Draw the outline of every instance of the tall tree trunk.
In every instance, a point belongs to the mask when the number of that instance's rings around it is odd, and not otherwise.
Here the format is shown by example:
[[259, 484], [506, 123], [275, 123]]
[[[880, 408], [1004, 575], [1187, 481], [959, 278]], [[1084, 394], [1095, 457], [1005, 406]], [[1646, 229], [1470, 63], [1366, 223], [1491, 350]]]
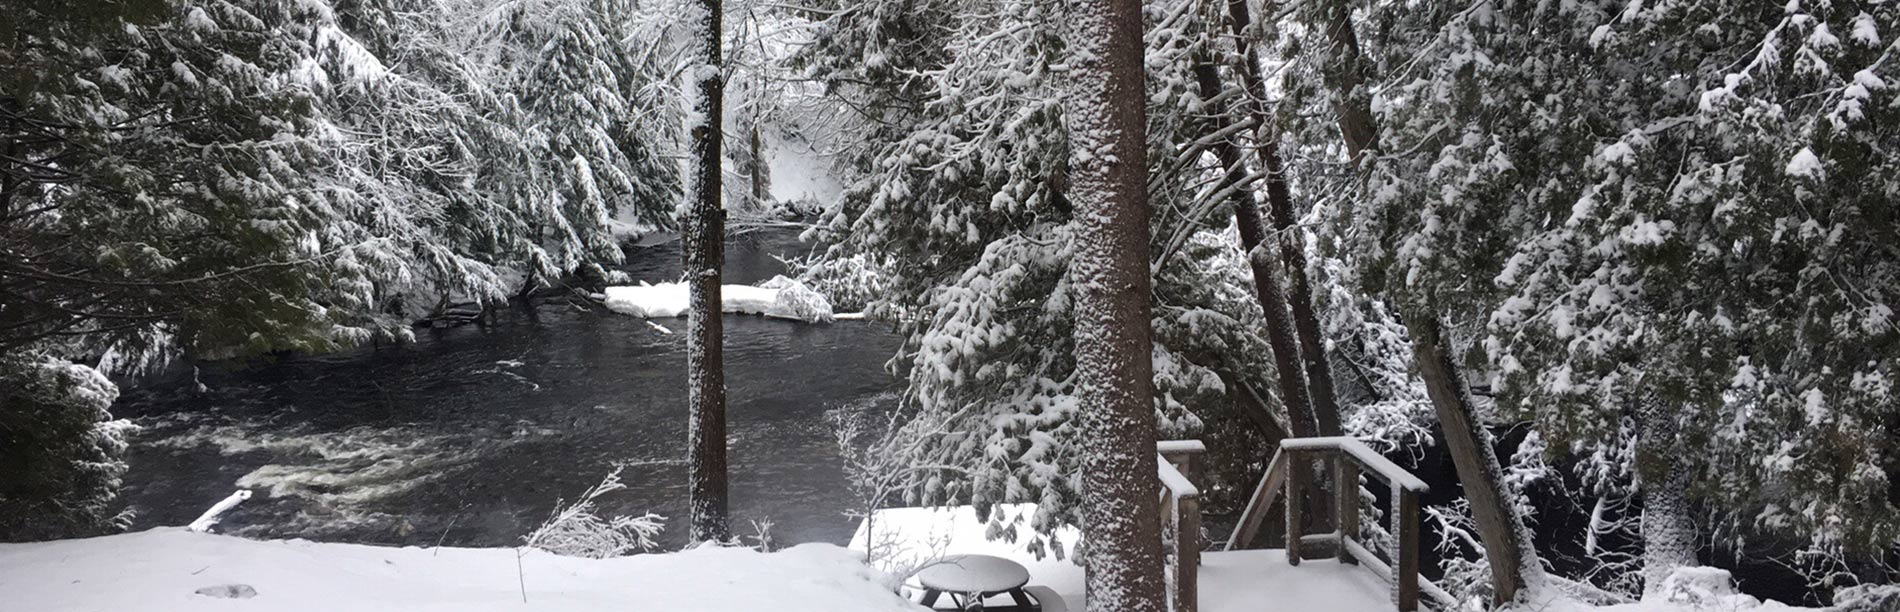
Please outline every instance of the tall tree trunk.
[[1412, 342], [1416, 361], [1439, 420], [1490, 564], [1496, 603], [1513, 601], [1524, 584], [1526, 574], [1541, 573], [1534, 548], [1520, 516], [1516, 513], [1502, 482], [1502, 471], [1488, 433], [1477, 419], [1469, 387], [1457, 366], [1434, 309], [1423, 306], [1405, 320]]
[[721, 159], [723, 82], [720, 72], [722, 35], [721, 0], [700, 0], [701, 19], [698, 62], [689, 69], [687, 87], [698, 91], [692, 107], [699, 120], [690, 129], [695, 154], [691, 157], [685, 182], [691, 209], [682, 229], [684, 270], [690, 291], [687, 349], [689, 420], [689, 538], [694, 543], [729, 539], [726, 406], [722, 351], [723, 335], [721, 284], [724, 220]]
[[1697, 564], [1697, 531], [1691, 517], [1687, 489], [1692, 483], [1693, 475], [1688, 462], [1678, 459], [1676, 442], [1679, 425], [1673, 413], [1659, 397], [1648, 395], [1639, 400], [1636, 458], [1643, 503], [1643, 511], [1640, 524], [1644, 547], [1643, 574], [1645, 595], [1659, 591], [1665, 578], [1676, 569]]
[[1278, 151], [1278, 134], [1271, 126], [1271, 117], [1265, 105], [1268, 89], [1261, 71], [1257, 46], [1247, 34], [1251, 19], [1246, 0], [1228, 0], [1229, 24], [1242, 48], [1240, 72], [1247, 94], [1248, 108], [1255, 122], [1257, 152], [1262, 172], [1266, 173], [1268, 213], [1277, 236], [1275, 241], [1286, 281], [1284, 295], [1290, 311], [1302, 365], [1302, 381], [1306, 386], [1309, 409], [1315, 426], [1313, 433], [1299, 435], [1343, 436], [1340, 412], [1316, 312], [1313, 305], [1302, 236], [1296, 225], [1289, 191], [1284, 178], [1284, 163]]
[[1160, 612], [1167, 607], [1161, 563], [1151, 356], [1150, 280], [1148, 266], [1149, 214], [1146, 191], [1142, 18], [1140, 0], [1079, 0], [1068, 15], [1067, 42], [1072, 52], [1066, 118], [1072, 149], [1070, 198], [1076, 205], [1076, 253], [1072, 264], [1076, 290], [1075, 339], [1082, 439], [1087, 441], [1082, 467], [1083, 525], [1088, 544], [1085, 556], [1087, 609], [1097, 612]]
[[[1289, 299], [1280, 280], [1279, 263], [1264, 245], [1265, 236], [1264, 224], [1252, 189], [1234, 189], [1230, 198], [1242, 247], [1252, 272], [1257, 301], [1264, 313], [1269, 347], [1275, 364], [1281, 397], [1294, 436], [1338, 435], [1336, 413], [1332, 421], [1335, 430], [1328, 434], [1316, 416], [1301, 358], [1304, 349], [1287, 306]], [[1316, 532], [1327, 532], [1333, 529], [1333, 513], [1316, 511], [1329, 495], [1330, 483], [1318, 480], [1323, 486], [1306, 487], [1301, 499], [1286, 502], [1303, 504], [1306, 528]], [[1223, 139], [1213, 148], [1225, 171], [1224, 185], [1235, 185], [1247, 178], [1241, 148], [1231, 140]], [[1289, 196], [1279, 165], [1276, 145], [1264, 142], [1261, 146], [1260, 159], [1266, 178], [1270, 203], [1277, 194], [1283, 203]], [[1203, 60], [1194, 67], [1198, 92], [1203, 100], [1217, 99], [1222, 89], [1217, 67]], [[1301, 549], [1303, 558], [1324, 558], [1335, 555], [1328, 547], [1315, 545]], [[1256, 112], [1253, 120], [1262, 121], [1266, 117]], [[1304, 274], [1296, 270], [1288, 275], [1298, 277]], [[1215, 117], [1224, 117], [1227, 113], [1215, 112]]]
[[[1234, 189], [1230, 198], [1242, 247], [1252, 273], [1257, 302], [1264, 313], [1268, 343], [1278, 376], [1277, 382], [1294, 436], [1304, 437], [1322, 435], [1315, 418], [1300, 358], [1300, 343], [1283, 294], [1275, 259], [1261, 246], [1265, 239], [1264, 225], [1252, 189]], [[1217, 158], [1225, 170], [1224, 185], [1233, 185], [1247, 179], [1241, 149], [1230, 140], [1223, 140], [1214, 146]], [[1201, 99], [1214, 100], [1222, 89], [1216, 67], [1209, 63], [1199, 62], [1194, 69]], [[1272, 182], [1279, 181], [1279, 192], [1285, 193], [1284, 181], [1276, 172], [1267, 176], [1270, 193], [1273, 189]]]
[[[1543, 570], [1522, 519], [1516, 512], [1501, 481], [1501, 467], [1487, 433], [1478, 420], [1469, 389], [1452, 356], [1447, 338], [1443, 335], [1434, 300], [1425, 295], [1424, 304], [1404, 319], [1421, 375], [1443, 430], [1490, 563], [1496, 602], [1515, 600], [1527, 577], [1541, 576]], [[1370, 93], [1364, 88], [1368, 66], [1351, 21], [1351, 4], [1345, 0], [1326, 0], [1312, 16], [1318, 21], [1309, 25], [1329, 37], [1329, 58], [1324, 64], [1325, 77], [1334, 94], [1336, 118], [1352, 164], [1361, 170], [1379, 147], [1377, 119], [1370, 111]]]

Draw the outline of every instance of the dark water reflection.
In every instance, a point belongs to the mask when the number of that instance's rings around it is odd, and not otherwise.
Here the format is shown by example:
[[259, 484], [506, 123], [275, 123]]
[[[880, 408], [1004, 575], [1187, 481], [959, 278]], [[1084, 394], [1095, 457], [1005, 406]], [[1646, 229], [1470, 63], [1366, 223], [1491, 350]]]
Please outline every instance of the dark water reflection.
[[[124, 498], [140, 513], [136, 526], [182, 525], [241, 485], [257, 494], [227, 518], [225, 529], [244, 535], [401, 544], [510, 545], [545, 518], [559, 498], [573, 499], [620, 463], [628, 489], [606, 497], [605, 511], [632, 514], [650, 511], [672, 518], [664, 541], [683, 541], [685, 408], [684, 335], [660, 333], [639, 319], [577, 308], [561, 300], [509, 310], [496, 325], [419, 330], [417, 343], [202, 371], [203, 393], [186, 384], [161, 385], [128, 393], [116, 410], [146, 427], [135, 440]], [[750, 533], [750, 520], [771, 520], [778, 542], [844, 542], [851, 535], [841, 473], [824, 413], [833, 409], [885, 409], [903, 383], [883, 370], [900, 341], [886, 325], [863, 322], [812, 325], [728, 314], [726, 355], [730, 404], [732, 499], [736, 533]], [[778, 232], [735, 239], [727, 250], [727, 283], [755, 283], [783, 270], [773, 255], [803, 252], [793, 233]], [[625, 270], [639, 281], [675, 280], [679, 270], [677, 244], [631, 249]], [[657, 323], [683, 333], [683, 318]]]

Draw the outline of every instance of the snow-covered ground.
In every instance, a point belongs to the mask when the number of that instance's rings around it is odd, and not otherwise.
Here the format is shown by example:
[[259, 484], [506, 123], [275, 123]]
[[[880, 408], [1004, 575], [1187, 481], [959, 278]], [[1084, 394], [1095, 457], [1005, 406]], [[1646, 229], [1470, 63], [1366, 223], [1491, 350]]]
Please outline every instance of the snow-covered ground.
[[865, 566], [858, 555], [833, 545], [807, 544], [768, 554], [741, 548], [716, 548], [595, 560], [559, 556], [533, 550], [445, 548], [396, 548], [300, 541], [258, 541], [171, 528], [102, 537], [26, 544], [0, 544], [0, 610], [43, 612], [82, 611], [139, 612], [245, 611], [294, 612], [467, 612], [539, 610], [623, 612], [758, 612], [762, 611], [887, 612], [922, 610], [887, 589], [884, 575]]

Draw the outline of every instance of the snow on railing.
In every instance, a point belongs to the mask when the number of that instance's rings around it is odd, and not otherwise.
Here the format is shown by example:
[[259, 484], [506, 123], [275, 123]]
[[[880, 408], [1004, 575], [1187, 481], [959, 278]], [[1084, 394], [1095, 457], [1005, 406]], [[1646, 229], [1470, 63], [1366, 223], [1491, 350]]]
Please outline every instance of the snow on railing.
[[1162, 485], [1160, 496], [1165, 561], [1173, 568], [1168, 574], [1174, 579], [1168, 592], [1171, 603], [1170, 609], [1179, 612], [1195, 612], [1198, 599], [1198, 570], [1201, 548], [1201, 527], [1200, 492], [1192, 480], [1194, 458], [1206, 450], [1199, 440], [1157, 442], [1158, 479]]
[[[1232, 551], [1251, 544], [1276, 498], [1285, 497], [1286, 559], [1295, 566], [1301, 562], [1301, 545], [1331, 546], [1340, 563], [1363, 565], [1393, 584], [1393, 601], [1400, 612], [1415, 612], [1421, 591], [1446, 605], [1456, 603], [1440, 588], [1419, 576], [1419, 496], [1429, 491], [1427, 483], [1350, 437], [1312, 437], [1283, 439], [1225, 548]], [[1366, 547], [1359, 537], [1359, 476], [1363, 470], [1383, 480], [1391, 489], [1391, 533], [1395, 540], [1388, 561]], [[1337, 532], [1309, 535], [1301, 534], [1303, 507], [1297, 501], [1304, 495], [1313, 476], [1312, 462], [1317, 460], [1330, 467]]]

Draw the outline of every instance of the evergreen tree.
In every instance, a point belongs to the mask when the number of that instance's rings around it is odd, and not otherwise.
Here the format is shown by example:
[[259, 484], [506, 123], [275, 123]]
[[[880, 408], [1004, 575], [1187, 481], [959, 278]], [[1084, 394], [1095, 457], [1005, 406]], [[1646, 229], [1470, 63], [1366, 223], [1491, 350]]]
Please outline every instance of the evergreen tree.
[[1555, 451], [1574, 454], [1598, 491], [1641, 490], [1651, 585], [1673, 566], [1697, 561], [1696, 499], [1737, 530], [1803, 534], [1825, 558], [1865, 555], [1891, 545], [1892, 403], [1885, 399], [1896, 345], [1889, 280], [1896, 270], [1891, 174], [1891, 6], [1781, 5], [1488, 2], [1471, 9], [1391, 9], [1372, 13], [1383, 87], [1371, 96], [1387, 149], [1404, 152], [1379, 161], [1365, 200], [1344, 211], [1340, 227], [1372, 285], [1439, 297], [1439, 313], [1467, 322], [1448, 331], [1501, 390], [1504, 417], [1531, 419]]

